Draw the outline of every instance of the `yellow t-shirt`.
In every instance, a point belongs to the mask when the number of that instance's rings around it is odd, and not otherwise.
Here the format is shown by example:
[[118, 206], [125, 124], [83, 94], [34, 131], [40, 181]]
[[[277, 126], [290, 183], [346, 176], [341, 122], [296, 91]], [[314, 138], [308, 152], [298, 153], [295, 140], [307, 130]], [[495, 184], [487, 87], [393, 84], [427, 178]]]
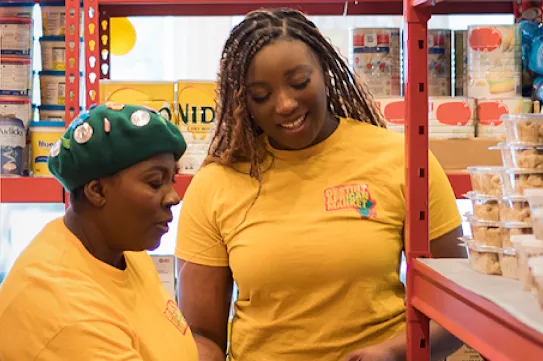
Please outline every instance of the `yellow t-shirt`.
[[125, 252], [127, 267], [124, 272], [94, 258], [64, 224], [62, 219], [57, 219], [47, 225], [21, 254], [0, 288], [0, 361], [64, 361], [68, 360], [87, 361], [198, 361], [197, 350], [190, 330], [173, 300], [161, 283], [158, 274], [150, 256], [145, 252]]
[[[239, 172], [214, 164], [202, 168], [195, 176], [186, 193], [180, 217], [176, 257], [195, 263], [211, 266], [230, 266], [239, 289], [232, 329], [230, 356], [232, 361], [320, 361], [341, 360], [349, 351], [386, 340], [405, 329], [404, 287], [399, 278], [405, 215], [405, 179], [403, 136], [379, 127], [349, 119], [341, 119], [338, 128], [329, 138], [313, 147], [297, 151], [273, 151], [275, 158], [273, 167], [263, 175], [262, 191], [252, 208], [247, 212], [257, 193], [258, 182]], [[461, 223], [453, 192], [445, 174], [434, 156], [430, 155], [429, 165], [430, 199], [429, 211], [430, 237], [434, 239], [456, 229]]]

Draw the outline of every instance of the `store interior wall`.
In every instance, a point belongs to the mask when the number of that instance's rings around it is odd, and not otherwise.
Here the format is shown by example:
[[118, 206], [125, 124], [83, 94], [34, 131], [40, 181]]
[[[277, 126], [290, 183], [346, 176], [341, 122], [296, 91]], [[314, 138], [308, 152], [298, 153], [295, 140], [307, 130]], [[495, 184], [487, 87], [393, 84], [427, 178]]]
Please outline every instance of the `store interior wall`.
[[[137, 39], [132, 51], [121, 57], [111, 56], [111, 80], [154, 81], [195, 80], [215, 80], [222, 47], [230, 30], [244, 18], [240, 16], [224, 16], [222, 17], [135, 17], [129, 19], [136, 30]], [[64, 212], [64, 204], [12, 204], [0, 203], [0, 284], [2, 279], [2, 271], [7, 272], [19, 254], [46, 223], [57, 217], [61, 217]], [[403, 20], [401, 16], [316, 16], [311, 18], [348, 61], [351, 57], [351, 30], [356, 27], [403, 27]], [[465, 29], [472, 24], [513, 24], [514, 20], [512, 15], [462, 16], [434, 16], [429, 23], [429, 28]], [[177, 229], [177, 220], [182, 204], [174, 208], [174, 220], [169, 233], [164, 236], [160, 247], [151, 253], [169, 255], [173, 254]], [[35, 14], [35, 36], [36, 40], [34, 66], [38, 72], [41, 63], [38, 40], [41, 35], [41, 15], [39, 9]], [[467, 200], [457, 200], [461, 215], [471, 211], [471, 203]], [[39, 84], [35, 82], [34, 102], [39, 104]], [[464, 230], [468, 235], [469, 229], [465, 223]]]

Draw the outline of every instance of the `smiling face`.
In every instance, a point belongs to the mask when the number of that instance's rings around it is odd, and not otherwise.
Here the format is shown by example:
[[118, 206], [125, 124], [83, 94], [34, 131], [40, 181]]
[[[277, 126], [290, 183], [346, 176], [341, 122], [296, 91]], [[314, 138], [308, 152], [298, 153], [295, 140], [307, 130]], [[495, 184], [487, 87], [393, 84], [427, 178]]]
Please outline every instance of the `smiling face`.
[[175, 175], [176, 163], [173, 154], [161, 154], [139, 163], [118, 173], [111, 177], [100, 181], [102, 188], [103, 206], [99, 213], [101, 219], [100, 222], [103, 233], [107, 235], [109, 249], [120, 251], [133, 251], [152, 250], [157, 248], [163, 235], [169, 231], [168, 223], [173, 219], [171, 207], [180, 203], [180, 199], [173, 187], [173, 180]]
[[250, 64], [247, 75], [247, 99], [248, 109], [255, 123], [268, 135], [270, 143], [274, 148], [292, 150], [303, 149], [315, 144], [327, 138], [335, 128], [335, 121], [328, 111], [327, 97], [323, 71], [316, 55], [304, 42], [296, 40], [277, 40], [266, 46], [256, 53]]

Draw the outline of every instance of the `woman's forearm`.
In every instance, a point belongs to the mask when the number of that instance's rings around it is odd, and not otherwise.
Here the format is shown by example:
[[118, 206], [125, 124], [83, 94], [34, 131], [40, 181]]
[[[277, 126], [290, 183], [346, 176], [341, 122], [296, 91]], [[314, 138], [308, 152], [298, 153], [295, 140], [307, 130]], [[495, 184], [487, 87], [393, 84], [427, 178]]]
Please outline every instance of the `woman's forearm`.
[[198, 361], [225, 361], [226, 357], [225, 353], [218, 344], [207, 338], [196, 334], [193, 334], [196, 344], [198, 351]]
[[[433, 321], [430, 322], [431, 361], [441, 361], [458, 350], [463, 344], [461, 341]], [[393, 350], [396, 357], [396, 361], [407, 361], [406, 333], [401, 334], [383, 343], [388, 347]]]

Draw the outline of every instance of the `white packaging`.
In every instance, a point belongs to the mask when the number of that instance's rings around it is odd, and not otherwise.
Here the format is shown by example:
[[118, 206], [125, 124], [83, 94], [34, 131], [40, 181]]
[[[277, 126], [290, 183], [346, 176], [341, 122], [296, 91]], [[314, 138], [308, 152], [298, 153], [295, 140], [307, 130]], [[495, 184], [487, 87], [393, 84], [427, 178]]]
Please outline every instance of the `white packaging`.
[[14, 117], [21, 120], [23, 122], [25, 129], [31, 119], [32, 113], [31, 102], [30, 98], [14, 97], [0, 97], [0, 117]]
[[66, 71], [65, 48], [65, 37], [49, 36], [40, 38], [41, 53], [42, 59], [42, 70], [47, 71]]
[[41, 104], [46, 105], [65, 105], [66, 99], [65, 71], [43, 71], [39, 73], [40, 79], [41, 100]]
[[9, 58], [5, 57], [0, 59], [0, 96], [29, 96], [31, 93], [31, 78], [32, 73], [31, 68], [31, 60], [27, 59]]
[[451, 38], [452, 34], [451, 30], [433, 29], [428, 31], [428, 96], [451, 96], [451, 78], [452, 74], [451, 69]]
[[28, 18], [8, 18], [4, 19], [0, 19], [0, 56], [20, 56], [27, 57], [32, 55], [32, 19]]

